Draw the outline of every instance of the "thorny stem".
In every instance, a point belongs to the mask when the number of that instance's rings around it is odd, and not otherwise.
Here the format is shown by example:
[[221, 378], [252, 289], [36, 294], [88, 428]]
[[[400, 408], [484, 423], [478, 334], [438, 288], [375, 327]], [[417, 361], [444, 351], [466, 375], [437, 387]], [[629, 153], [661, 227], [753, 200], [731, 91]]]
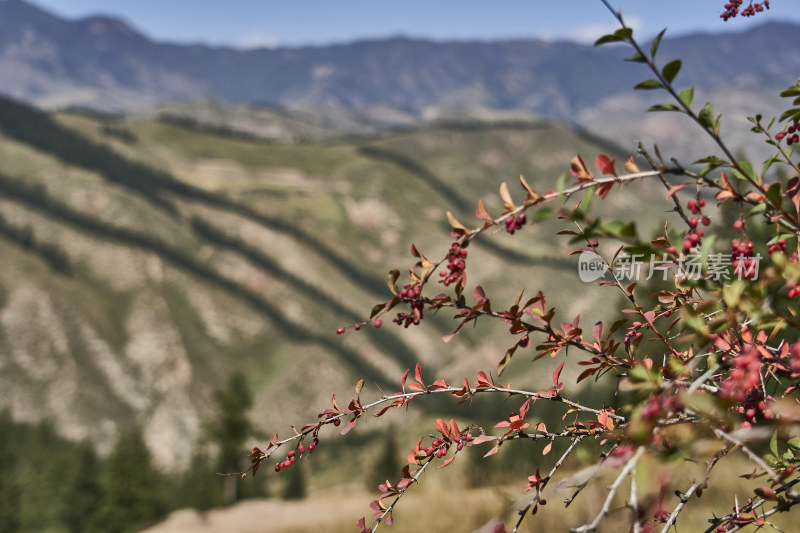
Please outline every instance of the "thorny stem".
[[731, 447], [726, 447], [714, 456], [707, 464], [706, 470], [702, 480], [696, 481], [681, 495], [679, 503], [670, 515], [660, 533], [668, 533], [670, 528], [675, 521], [682, 510], [691, 497], [696, 491], [704, 486], [707, 482], [713, 469], [716, 465], [718, 461], [730, 451]]
[[639, 513], [636, 478], [636, 472], [634, 468], [630, 473], [631, 480], [630, 499], [628, 505], [632, 511], [633, 518], [632, 533], [641, 533], [641, 526], [639, 522]]
[[753, 452], [740, 440], [725, 432], [717, 428], [713, 428], [714, 434], [741, 448], [743, 452], [747, 455], [749, 459], [766, 472], [775, 483], [780, 483], [781, 479], [775, 471], [771, 467], [766, 464], [766, 462]]
[[[670, 81], [665, 78], [655, 64], [652, 58], [648, 57], [635, 39], [631, 38], [627, 41], [645, 61], [662, 86], [679, 105], [686, 114], [705, 131], [709, 134], [728, 160], [732, 168], [736, 169], [759, 193], [765, 196], [767, 202], [776, 210], [793, 223], [795, 232], [800, 230], [800, 222], [789, 213], [784, 210], [780, 204], [776, 205], [766, 197], [766, 191], [763, 186], [745, 171], [727, 146], [720, 137], [718, 132], [706, 127], [695, 112], [687, 105], [683, 101], [675, 91]], [[602, 2], [619, 22], [622, 28], [626, 28], [621, 12], [613, 9], [607, 0], [601, 0]]]
[[428, 460], [417, 470], [411, 478], [413, 481], [404, 487], [400, 489], [396, 497], [382, 514], [381, 516], [377, 518], [375, 523], [371, 531], [375, 533], [386, 516], [390, 515], [394, 508], [401, 498], [410, 487], [416, 483], [422, 474], [431, 463], [433, 461]]
[[610, 508], [611, 502], [619, 487], [627, 476], [636, 465], [645, 450], [644, 446], [640, 446], [635, 453], [629, 460], [609, 489], [609, 493], [600, 511], [591, 523], [575, 528], [571, 529], [571, 533], [584, 533], [590, 531], [595, 531], [601, 520], [608, 515]]
[[540, 501], [542, 492], [550, 480], [574, 449], [584, 436], [580, 434], [580, 436], [575, 437], [571, 444], [558, 460], [545, 478], [541, 481], [541, 486], [537, 486], [535, 495], [524, 509], [518, 510], [519, 518], [512, 532], [513, 533], [517, 533], [519, 527], [530, 509], [536, 502]]

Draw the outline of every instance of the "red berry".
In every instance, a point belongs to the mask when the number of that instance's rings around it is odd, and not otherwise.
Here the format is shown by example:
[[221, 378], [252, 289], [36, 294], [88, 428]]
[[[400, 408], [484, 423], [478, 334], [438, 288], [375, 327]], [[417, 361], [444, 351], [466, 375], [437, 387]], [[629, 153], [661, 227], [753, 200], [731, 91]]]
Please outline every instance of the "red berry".
[[338, 418], [333, 421], [334, 426], [336, 427], [340, 426], [341, 422], [341, 419], [338, 419]]
[[710, 220], [708, 216], [703, 216], [701, 220], [702, 224], [705, 226], [709, 226], [710, 224]]
[[295, 451], [291, 450], [289, 452], [288, 450], [287, 456], [290, 458], [294, 456], [295, 455]]
[[306, 450], [304, 445], [302, 443], [298, 445], [297, 451], [298, 453], [303, 454], [304, 454]]
[[281, 469], [281, 464], [279, 463], [280, 464], [276, 464], [275, 469], [274, 467], [275, 472], [279, 472]]
[[699, 198], [697, 201], [697, 205], [702, 208], [703, 207], [707, 204], [703, 198]]
[[309, 452], [313, 452], [315, 450], [316, 446], [316, 444], [312, 442], [309, 446], [308, 448]]
[[696, 217], [692, 217], [689, 221], [689, 225], [693, 228], [697, 226], [698, 225], [699, 219]]
[[667, 253], [671, 255], [676, 255], [677, 251], [675, 247], [671, 245], [667, 248]]
[[374, 327], [376, 328], [380, 328], [382, 324], [382, 320], [379, 318], [373, 322]]
[[346, 329], [341, 327], [336, 330], [336, 332], [339, 336], [340, 335], [344, 333]]
[[741, 219], [739, 219], [735, 221], [733, 225], [734, 229], [739, 230], [743, 229], [744, 223]]

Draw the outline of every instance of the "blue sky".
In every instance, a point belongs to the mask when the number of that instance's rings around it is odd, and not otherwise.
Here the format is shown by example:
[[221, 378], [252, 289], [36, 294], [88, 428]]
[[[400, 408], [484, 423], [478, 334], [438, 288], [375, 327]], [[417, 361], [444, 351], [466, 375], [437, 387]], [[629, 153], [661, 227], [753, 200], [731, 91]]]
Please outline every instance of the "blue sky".
[[[243, 48], [262, 46], [291, 46], [348, 42], [359, 39], [401, 35], [439, 40], [518, 38], [570, 39], [589, 42], [616, 26], [612, 17], [599, 0], [373, 0], [30, 0], [34, 4], [67, 18], [79, 18], [94, 14], [112, 15], [123, 19], [150, 37], [162, 41], [233, 46]], [[722, 22], [719, 18], [725, 0], [612, 0], [612, 5], [621, 9], [631, 25], [649, 37], [667, 26], [672, 36], [694, 31], [720, 32], [742, 29], [744, 25], [776, 20], [800, 21], [796, 0], [772, 0], [770, 10], [750, 19]]]

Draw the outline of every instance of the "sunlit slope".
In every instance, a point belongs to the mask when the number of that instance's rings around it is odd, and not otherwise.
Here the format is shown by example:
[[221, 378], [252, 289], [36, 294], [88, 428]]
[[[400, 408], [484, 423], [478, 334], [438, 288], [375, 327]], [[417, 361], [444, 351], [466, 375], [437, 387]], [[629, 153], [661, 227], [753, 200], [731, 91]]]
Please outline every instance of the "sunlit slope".
[[[48, 116], [6, 100], [0, 104], [0, 241], [5, 267], [0, 274], [0, 363], [4, 405], [21, 419], [52, 418], [63, 433], [76, 438], [88, 434], [107, 447], [120, 425], [141, 424], [153, 452], [164, 465], [180, 466], [211, 409], [211, 393], [233, 369], [244, 369], [258, 393], [256, 420], [267, 429], [281, 429], [307, 418], [328, 403], [332, 391], [345, 397], [360, 377], [393, 389], [404, 369], [421, 360], [429, 372], [455, 377], [495, 363], [503, 353], [494, 341], [504, 328], [483, 326], [443, 345], [441, 337], [453, 328], [445, 312], [406, 332], [387, 320], [379, 331], [371, 327], [337, 336], [335, 328], [367, 318], [371, 306], [387, 297], [386, 271], [411, 265], [410, 242], [437, 258], [450, 245], [445, 213], [449, 209], [467, 224], [478, 224], [472, 212], [480, 196], [492, 212], [499, 212], [498, 185], [523, 173], [535, 187], [549, 190], [576, 150], [589, 157], [608, 149], [560, 126], [514, 124], [460, 128], [439, 126], [369, 138], [287, 144], [224, 135], [151, 119], [129, 120], [73, 114]], [[554, 225], [528, 228], [514, 236], [492, 231], [485, 243], [471, 248], [468, 269], [470, 284], [481, 282], [511, 302], [518, 288], [545, 289], [555, 302], [568, 302], [570, 311], [590, 313], [596, 298], [573, 298], [578, 280], [565, 242], [554, 236]], [[637, 207], [631, 198], [664, 195], [661, 191], [626, 192], [609, 203], [622, 211]], [[505, 275], [509, 269], [524, 272], [515, 278]]]

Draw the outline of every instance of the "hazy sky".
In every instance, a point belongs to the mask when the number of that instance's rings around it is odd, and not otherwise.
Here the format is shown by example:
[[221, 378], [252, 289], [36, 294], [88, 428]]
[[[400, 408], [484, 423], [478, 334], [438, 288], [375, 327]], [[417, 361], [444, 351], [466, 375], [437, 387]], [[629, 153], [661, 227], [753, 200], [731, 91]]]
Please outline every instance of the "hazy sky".
[[[612, 17], [599, 0], [266, 0], [30, 0], [34, 4], [68, 18], [79, 18], [94, 14], [112, 15], [123, 19], [155, 40], [186, 43], [195, 42], [239, 47], [288, 46], [349, 42], [358, 39], [402, 35], [440, 40], [449, 39], [486, 39], [528, 37], [579, 40], [587, 43], [616, 26]], [[756, 24], [774, 20], [789, 20], [800, 22], [797, 0], [772, 0], [770, 10], [750, 19], [722, 22], [719, 18], [725, 0], [612, 0], [612, 5], [621, 8], [629, 23], [648, 37], [667, 27], [673, 36], [694, 31], [735, 31], [747, 24]]]

